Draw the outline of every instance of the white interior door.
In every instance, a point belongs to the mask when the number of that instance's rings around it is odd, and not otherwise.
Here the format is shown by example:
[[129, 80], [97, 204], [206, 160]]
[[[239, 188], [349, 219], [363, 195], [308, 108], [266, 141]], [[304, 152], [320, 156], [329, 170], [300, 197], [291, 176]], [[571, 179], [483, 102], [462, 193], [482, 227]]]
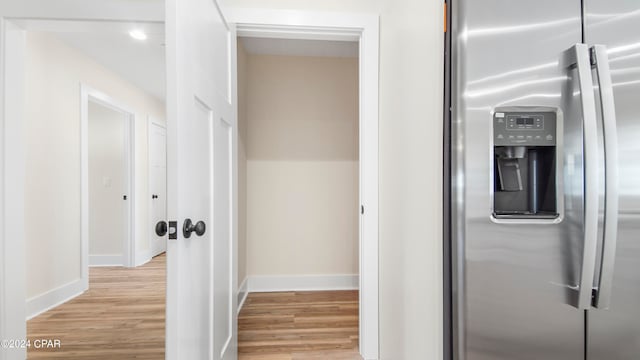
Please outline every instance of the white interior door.
[[126, 249], [128, 245], [128, 203], [124, 196], [128, 195], [128, 188], [129, 174], [127, 170], [127, 160], [128, 154], [126, 150], [127, 115], [121, 112], [98, 103], [89, 100], [88, 105], [88, 149], [89, 227], [89, 265], [125, 265]]
[[[217, 2], [213, 0], [167, 0], [166, 18], [167, 90], [168, 219], [177, 221], [177, 239], [173, 239], [170, 226], [167, 253], [167, 359], [205, 359], [224, 360], [237, 358], [236, 286], [237, 282], [235, 237], [237, 192], [234, 186], [237, 174], [236, 151], [237, 127], [235, 105], [235, 29], [227, 23]], [[207, 224], [205, 232], [199, 237], [194, 231], [188, 237], [182, 232], [186, 219]]]
[[[167, 219], [167, 205], [166, 188], [167, 184], [166, 176], [167, 172], [166, 157], [166, 128], [153, 122], [149, 122], [149, 189], [151, 200], [151, 206], [150, 210], [151, 218], [151, 223], [154, 227], [160, 221]], [[165, 251], [167, 246], [167, 236], [158, 236], [155, 231], [151, 231], [151, 244], [152, 256], [155, 256]]]

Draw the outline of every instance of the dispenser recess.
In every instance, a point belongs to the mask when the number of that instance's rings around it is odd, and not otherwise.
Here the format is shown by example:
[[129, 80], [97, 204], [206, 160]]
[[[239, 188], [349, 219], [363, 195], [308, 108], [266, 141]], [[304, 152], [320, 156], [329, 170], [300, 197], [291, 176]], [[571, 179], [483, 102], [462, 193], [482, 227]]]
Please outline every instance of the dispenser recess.
[[534, 111], [524, 108], [507, 112], [496, 108], [493, 117], [493, 139], [492, 143], [493, 173], [493, 217], [497, 219], [554, 219], [559, 216], [558, 211], [557, 177], [559, 173], [557, 166], [557, 113], [553, 111]]

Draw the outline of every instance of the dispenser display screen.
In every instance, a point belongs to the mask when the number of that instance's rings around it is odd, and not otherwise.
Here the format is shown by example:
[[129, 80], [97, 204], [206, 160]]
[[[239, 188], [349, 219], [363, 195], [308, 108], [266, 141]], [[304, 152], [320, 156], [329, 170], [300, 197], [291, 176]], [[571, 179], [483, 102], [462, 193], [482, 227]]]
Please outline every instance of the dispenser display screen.
[[507, 115], [506, 120], [506, 130], [544, 130], [544, 115], [540, 114], [521, 114], [517, 115]]

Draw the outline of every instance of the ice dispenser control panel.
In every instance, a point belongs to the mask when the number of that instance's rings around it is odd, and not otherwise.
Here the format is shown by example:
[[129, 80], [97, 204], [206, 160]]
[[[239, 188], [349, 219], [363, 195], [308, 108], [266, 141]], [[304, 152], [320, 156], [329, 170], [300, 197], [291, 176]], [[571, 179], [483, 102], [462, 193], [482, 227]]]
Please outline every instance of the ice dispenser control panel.
[[493, 126], [494, 134], [494, 146], [552, 146], [556, 145], [556, 112], [533, 112], [529, 113], [517, 112], [495, 112]]
[[496, 109], [493, 118], [493, 172], [493, 218], [508, 221], [520, 221], [530, 219], [554, 221], [559, 215], [557, 181], [558, 172], [557, 149], [557, 114], [555, 109], [519, 107], [507, 109]]

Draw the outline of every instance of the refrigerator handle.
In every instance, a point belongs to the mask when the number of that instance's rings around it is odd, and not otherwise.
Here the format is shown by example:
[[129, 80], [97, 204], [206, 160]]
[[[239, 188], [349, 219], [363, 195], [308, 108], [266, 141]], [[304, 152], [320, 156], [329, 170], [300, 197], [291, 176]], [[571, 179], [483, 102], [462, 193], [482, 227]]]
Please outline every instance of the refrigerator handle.
[[589, 47], [585, 44], [576, 44], [564, 53], [563, 65], [570, 69], [576, 68], [579, 88], [583, 123], [584, 173], [584, 222], [582, 263], [578, 286], [577, 308], [583, 310], [591, 308], [592, 302], [592, 293], [596, 262], [598, 221], [598, 154], [597, 131], [597, 120], [589, 51]]
[[607, 50], [604, 45], [593, 45], [592, 52], [599, 86], [600, 102], [603, 122], [605, 173], [604, 236], [602, 250], [602, 256], [599, 277], [599, 285], [593, 302], [593, 306], [600, 309], [609, 309], [611, 299], [617, 237], [618, 215], [618, 165], [617, 132], [614, 96]]

